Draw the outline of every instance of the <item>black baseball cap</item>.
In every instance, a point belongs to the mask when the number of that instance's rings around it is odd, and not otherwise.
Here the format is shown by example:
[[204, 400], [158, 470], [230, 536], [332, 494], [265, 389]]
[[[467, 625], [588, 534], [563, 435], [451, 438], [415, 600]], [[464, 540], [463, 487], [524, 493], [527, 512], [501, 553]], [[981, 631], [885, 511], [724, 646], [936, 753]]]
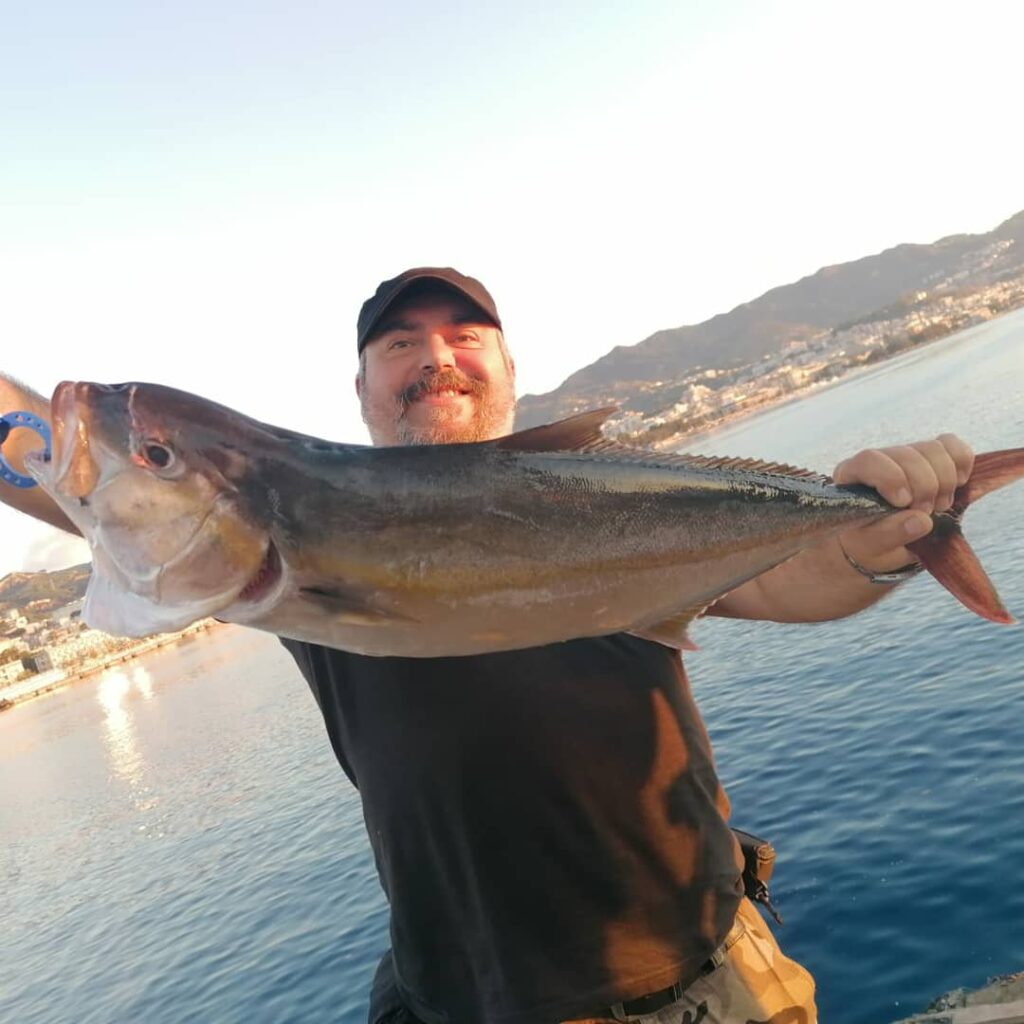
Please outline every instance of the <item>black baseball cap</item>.
[[482, 283], [451, 268], [420, 267], [407, 270], [395, 277], [381, 283], [372, 297], [364, 302], [357, 321], [357, 350], [361, 353], [368, 342], [374, 336], [375, 330], [382, 317], [398, 298], [416, 282], [433, 281], [448, 287], [472, 302], [501, 330], [501, 323], [494, 300]]

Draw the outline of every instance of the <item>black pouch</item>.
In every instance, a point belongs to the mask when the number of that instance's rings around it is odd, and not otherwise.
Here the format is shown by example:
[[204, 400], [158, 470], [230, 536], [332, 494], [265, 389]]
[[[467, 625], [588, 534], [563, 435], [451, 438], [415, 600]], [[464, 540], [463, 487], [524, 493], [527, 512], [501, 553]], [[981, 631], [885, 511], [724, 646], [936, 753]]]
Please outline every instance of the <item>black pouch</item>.
[[755, 902], [762, 904], [778, 924], [783, 924], [782, 919], [772, 904], [769, 896], [768, 883], [771, 879], [776, 855], [775, 850], [771, 843], [752, 834], [733, 827], [733, 832], [740, 845], [744, 861], [742, 876], [746, 896]]

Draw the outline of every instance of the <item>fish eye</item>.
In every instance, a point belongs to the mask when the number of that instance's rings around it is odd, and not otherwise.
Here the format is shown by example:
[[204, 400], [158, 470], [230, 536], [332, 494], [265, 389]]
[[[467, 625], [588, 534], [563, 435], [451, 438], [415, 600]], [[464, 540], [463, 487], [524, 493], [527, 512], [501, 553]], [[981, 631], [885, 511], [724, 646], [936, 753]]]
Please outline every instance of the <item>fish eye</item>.
[[168, 444], [152, 439], [147, 439], [140, 447], [140, 454], [145, 462], [150, 468], [158, 470], [168, 470], [173, 468], [176, 460], [175, 452]]

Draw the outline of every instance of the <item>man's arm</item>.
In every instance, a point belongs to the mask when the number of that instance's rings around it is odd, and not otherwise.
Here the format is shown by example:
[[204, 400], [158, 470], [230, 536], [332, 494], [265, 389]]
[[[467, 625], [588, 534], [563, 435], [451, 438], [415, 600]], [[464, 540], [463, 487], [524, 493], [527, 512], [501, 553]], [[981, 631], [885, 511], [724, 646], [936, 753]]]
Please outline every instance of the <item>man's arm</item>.
[[[16, 509], [71, 533], [80, 534], [78, 530], [49, 496], [40, 487], [18, 488], [0, 481], [0, 501]], [[0, 373], [0, 416], [15, 411], [29, 411], [49, 423], [50, 413], [50, 403], [23, 385]], [[0, 439], [0, 451], [5, 459], [17, 472], [24, 472], [23, 458], [26, 453], [40, 447], [40, 439], [33, 432], [23, 429], [14, 429], [6, 439]]]
[[888, 502], [904, 511], [867, 526], [849, 530], [803, 553], [741, 586], [715, 604], [708, 614], [786, 622], [813, 622], [843, 617], [869, 606], [893, 590], [893, 585], [872, 583], [852, 567], [846, 555], [871, 572], [887, 573], [917, 561], [905, 545], [928, 534], [932, 528], [931, 512], [950, 508], [955, 489], [970, 477], [974, 457], [971, 448], [954, 435], [945, 434], [934, 440], [883, 449], [868, 449], [838, 464], [832, 476], [838, 484], [865, 484], [875, 488]]

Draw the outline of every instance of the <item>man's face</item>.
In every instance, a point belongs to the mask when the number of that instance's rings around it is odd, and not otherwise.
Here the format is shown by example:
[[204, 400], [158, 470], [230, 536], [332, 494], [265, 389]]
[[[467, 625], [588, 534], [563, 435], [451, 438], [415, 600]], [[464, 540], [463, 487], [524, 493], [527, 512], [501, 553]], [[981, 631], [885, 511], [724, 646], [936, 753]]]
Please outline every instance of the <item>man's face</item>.
[[475, 305], [442, 288], [398, 300], [383, 316], [376, 336], [367, 343], [356, 388], [361, 401], [363, 417], [375, 445], [430, 444], [488, 440], [511, 432], [515, 406], [514, 369], [499, 332]]

